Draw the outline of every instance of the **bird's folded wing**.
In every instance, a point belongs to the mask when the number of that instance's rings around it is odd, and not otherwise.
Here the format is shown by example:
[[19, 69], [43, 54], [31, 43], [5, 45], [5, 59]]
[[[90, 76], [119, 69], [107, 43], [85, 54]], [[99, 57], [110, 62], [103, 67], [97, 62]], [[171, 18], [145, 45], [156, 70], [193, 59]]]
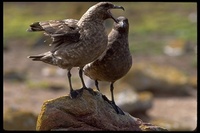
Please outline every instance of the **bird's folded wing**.
[[31, 32], [40, 31], [44, 31], [45, 33], [46, 34], [52, 36], [52, 37], [57, 36], [80, 36], [79, 33], [79, 27], [77, 25], [78, 20], [72, 19], [66, 19], [64, 20], [52, 20], [40, 22], [36, 22], [30, 25], [30, 27], [27, 31]]
[[79, 37], [79, 29], [77, 25], [76, 25], [78, 21], [79, 20], [65, 19], [67, 20], [62, 20], [60, 21], [56, 20], [52, 20], [44, 22], [39, 22], [39, 25], [42, 27], [46, 34], [47, 34], [53, 37], [60, 36], [75, 36]]
[[30, 25], [30, 28], [26, 31], [33, 32], [40, 31], [44, 31], [45, 34], [49, 36], [53, 39], [53, 41], [50, 45], [58, 46], [63, 43], [67, 44], [71, 44], [75, 42], [78, 42], [79, 40], [80, 35], [79, 31], [80, 29], [77, 25], [78, 20], [72, 19], [67, 19], [63, 20], [52, 20], [40, 22], [36, 22]]

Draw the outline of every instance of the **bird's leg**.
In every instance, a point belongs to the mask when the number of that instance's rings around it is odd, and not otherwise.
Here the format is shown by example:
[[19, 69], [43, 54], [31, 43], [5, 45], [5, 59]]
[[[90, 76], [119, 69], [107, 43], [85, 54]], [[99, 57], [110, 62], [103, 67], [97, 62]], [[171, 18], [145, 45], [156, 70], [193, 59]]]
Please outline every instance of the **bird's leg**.
[[72, 85], [71, 82], [71, 74], [69, 69], [67, 74], [69, 83], [70, 88], [70, 92], [73, 91]]
[[[111, 100], [112, 104], [116, 106], [114, 99], [113, 91], [114, 89], [113, 83], [114, 85], [113, 81], [110, 85], [111, 96], [112, 100], [112, 102]], [[118, 112], [118, 111], [117, 110], [117, 112]]]
[[80, 67], [79, 72], [79, 76], [81, 79], [81, 81], [83, 86], [80, 90], [81, 94], [83, 90], [84, 89], [89, 91], [89, 92], [93, 94], [93, 89], [89, 88], [87, 88], [84, 82], [83, 77], [83, 67]]
[[98, 86], [98, 82], [99, 81], [95, 80], [95, 85], [98, 91], [100, 91], [99, 87]]
[[124, 115], [124, 112], [115, 104], [113, 91], [114, 89], [114, 85], [113, 87], [114, 82], [111, 82], [110, 86], [111, 96], [112, 100], [111, 103], [113, 104], [111, 104], [117, 113], [118, 114]]
[[72, 98], [76, 98], [78, 94], [77, 92], [73, 90], [71, 80], [71, 74], [69, 69], [67, 74], [70, 88], [70, 97]]
[[80, 67], [79, 72], [79, 76], [81, 80], [83, 87], [81, 88], [86, 89], [87, 88], [84, 82], [83, 77], [83, 67]]

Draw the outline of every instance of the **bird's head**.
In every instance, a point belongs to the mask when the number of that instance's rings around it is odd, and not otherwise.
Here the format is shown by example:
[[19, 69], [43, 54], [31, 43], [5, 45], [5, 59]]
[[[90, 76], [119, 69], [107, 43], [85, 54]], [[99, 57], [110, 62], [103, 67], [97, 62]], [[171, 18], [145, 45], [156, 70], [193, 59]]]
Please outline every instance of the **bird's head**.
[[123, 16], [118, 17], [116, 20], [118, 21], [114, 23], [114, 28], [119, 31], [124, 31], [128, 32], [129, 27], [129, 23], [127, 18]]
[[101, 19], [105, 20], [109, 18], [112, 18], [116, 23], [119, 22], [115, 19], [110, 11], [112, 9], [120, 9], [124, 10], [125, 9], [121, 6], [117, 6], [113, 4], [110, 2], [100, 2], [96, 4], [88, 9], [88, 11], [91, 15], [91, 12], [94, 16], [95, 17], [99, 17]]

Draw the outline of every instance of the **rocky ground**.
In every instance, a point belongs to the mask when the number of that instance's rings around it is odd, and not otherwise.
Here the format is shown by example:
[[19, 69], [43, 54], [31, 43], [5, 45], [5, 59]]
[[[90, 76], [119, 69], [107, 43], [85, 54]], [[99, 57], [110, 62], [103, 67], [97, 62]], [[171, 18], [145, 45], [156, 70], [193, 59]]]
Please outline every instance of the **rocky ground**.
[[[46, 64], [45, 63], [33, 62], [29, 59], [25, 58], [29, 55], [34, 54], [38, 54], [42, 52], [47, 51], [48, 47], [42, 48], [32, 48], [25, 45], [26, 43], [17, 42], [13, 41], [4, 51], [4, 66], [3, 99], [4, 121], [9, 121], [8, 125], [16, 124], [20, 122], [14, 123], [10, 122], [14, 119], [10, 119], [11, 114], [6, 111], [11, 108], [15, 113], [15, 110], [22, 110], [26, 111], [31, 112], [37, 117], [40, 111], [42, 105], [44, 101], [66, 95], [69, 93], [66, 72], [62, 70]], [[181, 93], [175, 93], [171, 90], [167, 92], [162, 93], [162, 90], [156, 91], [154, 89], [146, 87], [147, 88], [143, 90], [139, 90], [130, 83], [124, 81], [123, 79], [116, 83], [115, 95], [116, 93], [121, 92], [122, 88], [134, 88], [134, 92], [140, 91], [140, 94], [142, 91], [147, 91], [152, 94], [153, 98], [151, 102], [152, 106], [149, 106], [145, 112], [130, 112], [134, 117], [138, 117], [144, 121], [155, 123], [163, 126], [169, 129], [173, 130], [193, 130], [196, 128], [197, 120], [197, 78], [197, 72], [196, 67], [191, 65], [191, 60], [190, 56], [183, 56], [178, 58], [166, 56], [139, 56], [133, 55], [134, 59], [134, 63], [133, 65], [141, 62], [150, 63], [148, 62], [154, 63], [160, 65], [168, 66], [172, 66], [179, 70], [183, 71], [187, 77], [192, 77], [190, 84], [189, 82], [185, 83], [187, 92], [182, 93], [179, 85], [177, 88], [181, 91], [174, 91], [175, 92], [179, 92]], [[76, 67], [72, 71], [73, 76], [72, 79], [74, 88], [80, 88], [81, 85], [78, 76]], [[110, 93], [108, 89], [102, 89], [102, 93], [103, 93], [109, 98]], [[107, 84], [101, 83], [101, 88], [108, 88]], [[4, 124], [4, 128], [9, 129], [20, 129], [18, 125], [18, 128], [8, 127], [7, 128]], [[128, 74], [126, 78], [131, 79]], [[133, 73], [132, 69], [129, 73]]]

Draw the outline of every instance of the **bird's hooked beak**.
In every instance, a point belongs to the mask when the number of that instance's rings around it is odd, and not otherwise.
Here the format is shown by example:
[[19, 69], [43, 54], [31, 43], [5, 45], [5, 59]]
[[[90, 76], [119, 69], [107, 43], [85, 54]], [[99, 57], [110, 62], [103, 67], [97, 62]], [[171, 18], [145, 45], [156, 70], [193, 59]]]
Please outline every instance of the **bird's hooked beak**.
[[[120, 6], [118, 6], [114, 5], [112, 9], [120, 9], [125, 10], [124, 7]], [[113, 17], [113, 16], [110, 11], [109, 9], [108, 12], [113, 20], [117, 23], [119, 22]]]
[[120, 6], [118, 6], [114, 5], [113, 9], [121, 9], [125, 11], [124, 7]]

